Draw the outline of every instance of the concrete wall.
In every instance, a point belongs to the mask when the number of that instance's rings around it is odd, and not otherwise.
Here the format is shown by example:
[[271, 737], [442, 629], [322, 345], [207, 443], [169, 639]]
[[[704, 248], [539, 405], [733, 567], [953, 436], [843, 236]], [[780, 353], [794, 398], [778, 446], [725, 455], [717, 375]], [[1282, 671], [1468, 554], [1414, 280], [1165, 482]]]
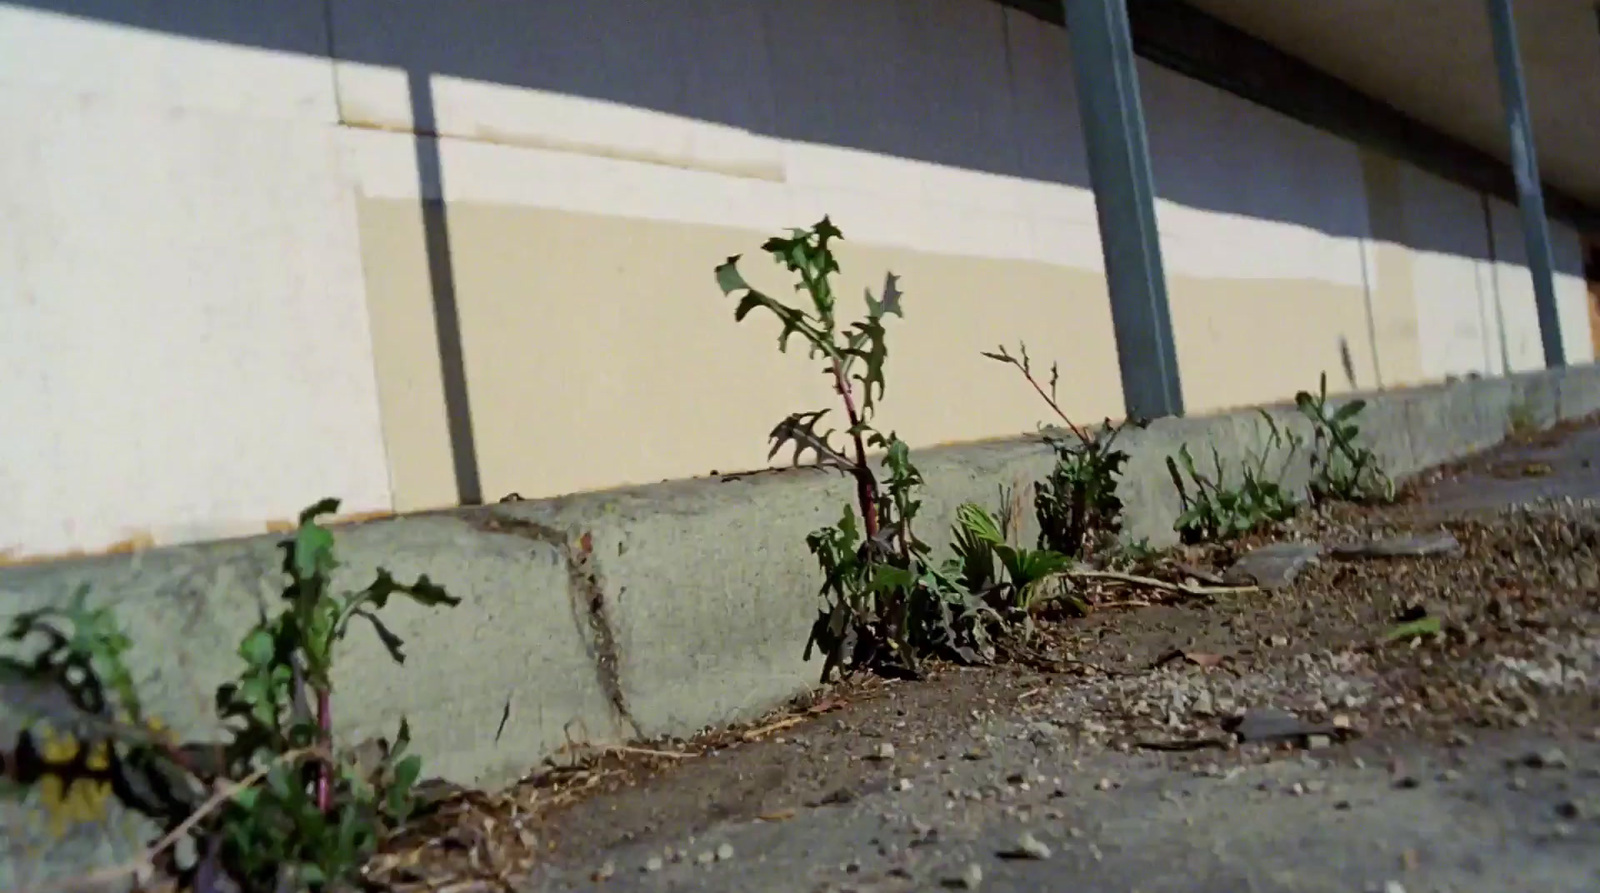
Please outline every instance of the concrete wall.
[[[395, 668], [364, 629], [349, 637], [335, 668], [337, 731], [348, 742], [391, 733], [406, 715], [430, 775], [489, 787], [509, 782], [568, 742], [608, 743], [639, 736], [686, 735], [708, 725], [748, 719], [815, 684], [821, 661], [803, 661], [803, 646], [817, 607], [817, 570], [803, 542], [809, 530], [834, 520], [851, 497], [849, 481], [808, 469], [728, 479], [712, 479], [375, 521], [338, 531], [339, 585], [364, 586], [379, 566], [407, 578], [424, 572], [464, 600], [455, 610], [427, 610], [402, 602], [385, 611], [385, 622], [406, 640], [407, 663]], [[238, 671], [235, 642], [283, 585], [274, 537], [256, 538], [0, 571], [0, 602], [7, 612], [65, 602], [83, 585], [98, 604], [113, 604], [136, 646], [129, 659], [147, 709], [188, 737], [213, 733], [209, 692]], [[1361, 418], [1363, 435], [1397, 477], [1489, 446], [1502, 439], [1513, 407], [1523, 407], [1540, 426], [1600, 411], [1600, 368], [1590, 367], [1374, 394]], [[1232, 467], [1261, 446], [1263, 434], [1254, 410], [1222, 415], [1161, 420], [1118, 441], [1131, 455], [1118, 489], [1127, 506], [1131, 535], [1168, 545], [1180, 504], [1162, 463], [1184, 443], [1196, 454], [1213, 445]], [[927, 482], [918, 530], [941, 550], [961, 501], [997, 506], [997, 487], [1013, 487], [1013, 500], [1028, 505], [1027, 491], [1052, 465], [1052, 453], [1035, 440], [1017, 440], [922, 451], [916, 457]], [[119, 862], [138, 850], [137, 830], [112, 820], [51, 835], [41, 803], [1, 800], [0, 890]], [[0, 702], [0, 738], [17, 733], [19, 716]], [[1277, 418], [1305, 433], [1292, 409], [1275, 407]], [[1032, 512], [1022, 511], [1022, 540], [1036, 537]], [[1308, 471], [1302, 460], [1286, 483], [1303, 486]]]
[[[1374, 386], [1373, 356], [1405, 351], [1404, 337], [1374, 337], [1368, 323], [1361, 248], [1370, 231], [1356, 145], [1147, 62], [1139, 66], [1159, 199], [1158, 216], [1186, 406], [1196, 412], [1281, 399], [1327, 371], [1331, 387]], [[1342, 372], [1341, 345], [1347, 345], [1358, 372], [1354, 383]]]
[[[356, 217], [357, 197], [344, 163], [328, 61], [185, 40], [0, 5], [0, 115], [13, 124], [0, 132], [0, 500], [0, 552], [47, 553], [260, 532], [269, 520], [291, 518], [308, 499], [339, 492], [353, 511], [387, 508], [391, 501], [378, 416]], [[323, 34], [317, 3], [293, 2], [260, 14], [261, 25], [302, 32], [311, 41]]]
[[[607, 7], [582, 2], [393, 4], [374, 0], [289, 0], [272, 6], [221, 0], [199, 12], [81, 0], [32, 0], [0, 9], [0, 101], [21, 125], [0, 136], [7, 252], [0, 255], [0, 412], [17, 423], [0, 445], [0, 551], [15, 558], [261, 530], [319, 495], [340, 494], [354, 512], [453, 506], [458, 488], [440, 313], [459, 315], [460, 364], [483, 496], [544, 496], [766, 465], [764, 434], [784, 413], [830, 400], [812, 365], [773, 351], [767, 321], [736, 326], [709, 278], [712, 265], [780, 229], [831, 214], [846, 232], [844, 293], [855, 295], [891, 270], [903, 277], [908, 319], [894, 322], [889, 398], [881, 421], [918, 446], [993, 438], [1032, 428], [1041, 411], [1031, 391], [978, 352], [1025, 337], [1036, 357], [1062, 361], [1064, 406], [1081, 418], [1119, 413], [1122, 405], [1098, 237], [1064, 32], [984, 0], [684, 0], [669, 14], [646, 0]], [[1327, 372], [1333, 388], [1391, 386], [1437, 378], [1479, 362], [1482, 337], [1463, 328], [1484, 306], [1466, 195], [1312, 128], [1148, 64], [1141, 65], [1185, 399], [1195, 412], [1282, 398]], [[1517, 369], [1538, 335], [1529, 315], [1506, 322]], [[1514, 266], [1487, 277], [1504, 294], [1520, 286]], [[784, 287], [754, 256], [758, 282]]]
[[[1415, 365], [1390, 377], [1386, 384], [1405, 384], [1468, 374], [1495, 375], [1544, 368], [1543, 354], [1519, 210], [1502, 200], [1491, 199], [1415, 167], [1368, 153], [1364, 171], [1374, 262], [1370, 275], [1375, 316], [1405, 312], [1409, 304], [1409, 331], [1415, 339]], [[1591, 362], [1593, 357], [1579, 234], [1567, 225], [1551, 222], [1556, 265], [1556, 287], [1566, 358], [1571, 363]], [[1387, 358], [1412, 359], [1400, 349]]]
[[[1527, 255], [1520, 214], [1513, 204], [1496, 199], [1491, 201], [1496, 264], [1494, 282], [1506, 313], [1505, 324], [1514, 371], [1543, 368], [1543, 353], [1538, 328], [1532, 283], [1527, 268]], [[1587, 287], [1583, 275], [1581, 238], [1575, 229], [1553, 222], [1550, 233], [1556, 273], [1555, 285], [1563, 344], [1568, 362], [1587, 362], [1594, 359], [1593, 342], [1589, 332]]]

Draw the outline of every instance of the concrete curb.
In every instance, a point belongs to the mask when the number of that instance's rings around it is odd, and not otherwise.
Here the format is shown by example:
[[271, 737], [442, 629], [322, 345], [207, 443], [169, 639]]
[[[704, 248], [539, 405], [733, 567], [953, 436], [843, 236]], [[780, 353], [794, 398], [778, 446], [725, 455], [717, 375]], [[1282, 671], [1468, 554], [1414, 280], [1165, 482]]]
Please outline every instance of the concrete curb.
[[[341, 584], [363, 586], [380, 565], [404, 578], [425, 572], [465, 601], [460, 608], [431, 610], [398, 603], [385, 616], [407, 643], [408, 663], [393, 669], [373, 636], [352, 636], [338, 668], [336, 706], [340, 733], [351, 740], [391, 733], [405, 714], [430, 773], [469, 785], [504, 785], [570, 740], [598, 742], [673, 734], [752, 717], [813, 685], [821, 664], [800, 659], [816, 606], [816, 570], [803, 541], [807, 532], [836, 519], [853, 494], [846, 480], [811, 469], [796, 469], [395, 518], [338, 528]], [[211, 729], [211, 691], [235, 671], [238, 636], [280, 588], [278, 537], [260, 537], [0, 571], [0, 602], [9, 612], [65, 601], [81, 586], [116, 609], [136, 645], [136, 666], [148, 708], [185, 733]], [[1542, 426], [1600, 411], [1600, 367], [1584, 367], [1365, 395], [1364, 433], [1397, 477], [1486, 448], [1502, 440], [1511, 408], [1521, 405]], [[1052, 455], [1036, 438], [918, 451], [927, 484], [921, 531], [942, 548], [957, 505], [968, 500], [995, 507], [1008, 487], [1025, 542], [1036, 536], [1028, 487], [1049, 472]], [[1232, 464], [1264, 442], [1258, 409], [1213, 416], [1162, 420], [1119, 441], [1130, 454], [1123, 490], [1133, 537], [1169, 544], [1179, 505], [1164, 464], [1180, 443], [1211, 444]], [[127, 834], [88, 830], [58, 840], [39, 829], [37, 806], [0, 804], [6, 828], [33, 828], [13, 839], [30, 848], [0, 859], [0, 889], [25, 880], [12, 872], [30, 863], [65, 870], [109, 863], [132, 852]], [[1277, 422], [1310, 433], [1291, 405], [1265, 408]], [[0, 734], [15, 734], [15, 727], [0, 704]], [[1290, 482], [1304, 486], [1304, 458], [1291, 471]]]

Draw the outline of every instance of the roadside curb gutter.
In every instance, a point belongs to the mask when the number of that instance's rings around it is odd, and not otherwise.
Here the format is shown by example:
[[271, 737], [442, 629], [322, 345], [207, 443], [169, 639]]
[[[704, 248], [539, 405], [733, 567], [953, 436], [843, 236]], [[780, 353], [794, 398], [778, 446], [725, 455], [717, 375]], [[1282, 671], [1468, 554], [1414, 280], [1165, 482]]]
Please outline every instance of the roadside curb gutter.
[[[384, 618], [407, 642], [408, 662], [395, 668], [374, 636], [351, 636], [336, 670], [341, 734], [353, 741], [391, 733], [404, 714], [429, 774], [474, 787], [506, 785], [570, 741], [610, 744], [631, 738], [690, 734], [703, 728], [753, 718], [814, 685], [821, 663], [802, 661], [802, 649], [816, 614], [818, 579], [805, 534], [835, 519], [853, 494], [847, 480], [813, 469], [795, 469], [398, 517], [337, 527], [340, 584], [359, 587], [381, 566], [403, 579], [424, 573], [464, 601], [457, 609], [429, 610], [401, 601]], [[235, 642], [282, 587], [277, 535], [0, 570], [0, 600], [7, 614], [68, 601], [84, 585], [93, 599], [112, 605], [135, 645], [131, 661], [148, 709], [182, 734], [199, 736], [214, 727], [211, 691], [236, 672]], [[1396, 478], [1486, 449], [1504, 439], [1512, 412], [1543, 427], [1600, 411], [1600, 366], [1580, 367], [1368, 394], [1362, 434]], [[1179, 507], [1164, 462], [1182, 444], [1213, 445], [1230, 464], [1266, 443], [1258, 409], [1159, 421], [1118, 438], [1130, 456], [1121, 489], [1133, 538], [1168, 546]], [[921, 526], [938, 549], [963, 501], [995, 506], [1003, 489], [1010, 494], [1025, 542], [1037, 535], [1028, 488], [1048, 473], [1054, 457], [1037, 437], [916, 451], [927, 484]], [[0, 890], [66, 873], [123, 862], [139, 851], [139, 830], [121, 817], [54, 837], [36, 804], [0, 801], [10, 852], [0, 859]], [[1263, 408], [1281, 425], [1309, 436], [1309, 425], [1290, 405]], [[0, 734], [15, 735], [18, 720], [0, 703]], [[1302, 460], [1287, 482], [1302, 489], [1310, 471]]]

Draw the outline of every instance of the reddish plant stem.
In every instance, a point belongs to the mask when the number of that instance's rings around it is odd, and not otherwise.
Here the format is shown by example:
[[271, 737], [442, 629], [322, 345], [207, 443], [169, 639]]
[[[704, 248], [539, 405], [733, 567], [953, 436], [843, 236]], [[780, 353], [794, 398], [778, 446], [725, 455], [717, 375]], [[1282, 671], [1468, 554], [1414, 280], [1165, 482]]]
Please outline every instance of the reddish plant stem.
[[865, 444], [860, 432], [860, 416], [853, 397], [852, 389], [839, 360], [835, 359], [833, 363], [835, 386], [844, 403], [850, 425], [856, 461], [854, 472], [866, 539], [869, 543], [876, 539], [878, 532], [878, 521], [876, 509], [876, 482], [867, 463]]
[[1060, 407], [1057, 402], [1039, 383], [1027, 369], [1022, 369], [1024, 376], [1055, 413], [1060, 417], [1074, 435], [1082, 442], [1087, 445], [1090, 441], [1086, 434], [1074, 423], [1070, 419]]
[[[331, 691], [326, 688], [317, 688], [317, 719], [321, 740], [319, 744], [331, 753], [332, 741]], [[318, 810], [326, 814], [331, 808], [332, 793], [329, 761], [320, 760], [317, 767], [316, 786], [316, 799]]]

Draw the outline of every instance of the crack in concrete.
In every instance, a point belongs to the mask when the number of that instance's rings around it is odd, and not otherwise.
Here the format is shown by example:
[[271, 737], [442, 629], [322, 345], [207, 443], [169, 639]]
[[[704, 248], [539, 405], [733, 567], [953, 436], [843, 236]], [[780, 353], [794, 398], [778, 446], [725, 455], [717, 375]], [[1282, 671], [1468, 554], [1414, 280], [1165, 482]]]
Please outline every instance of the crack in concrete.
[[519, 537], [556, 548], [565, 563], [574, 616], [585, 642], [585, 650], [595, 666], [597, 680], [617, 719], [626, 724], [636, 737], [642, 734], [627, 705], [620, 678], [620, 653], [616, 636], [607, 615], [603, 579], [594, 558], [592, 534], [584, 532], [575, 545], [570, 533], [533, 521], [484, 513], [472, 513], [464, 518], [468, 525], [481, 532]]

